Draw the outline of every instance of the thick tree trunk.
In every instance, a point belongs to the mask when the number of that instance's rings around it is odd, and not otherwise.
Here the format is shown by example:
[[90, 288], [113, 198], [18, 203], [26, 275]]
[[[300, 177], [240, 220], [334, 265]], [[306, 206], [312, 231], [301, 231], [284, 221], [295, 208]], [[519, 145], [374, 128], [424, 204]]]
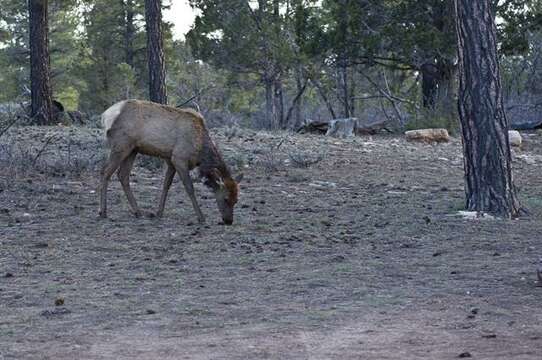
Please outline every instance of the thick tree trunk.
[[491, 9], [490, 0], [455, 0], [457, 23], [460, 83], [459, 96], [459, 113], [462, 127], [466, 189], [467, 210], [489, 213], [508, 218], [517, 216], [520, 211], [520, 205], [516, 195], [512, 177], [511, 164], [511, 156], [508, 137], [508, 124], [504, 111], [496, 44], [496, 29]]
[[163, 46], [162, 23], [161, 4], [161, 0], [145, 0], [145, 11], [147, 38], [147, 48], [149, 72], [149, 90], [150, 100], [158, 103], [167, 104], [166, 79], [166, 73]]
[[31, 0], [28, 2], [29, 16], [29, 28], [30, 62], [31, 94], [31, 116], [36, 123], [40, 125], [49, 125], [53, 123], [53, 118], [52, 93], [50, 81], [50, 61], [48, 45], [48, 0]]

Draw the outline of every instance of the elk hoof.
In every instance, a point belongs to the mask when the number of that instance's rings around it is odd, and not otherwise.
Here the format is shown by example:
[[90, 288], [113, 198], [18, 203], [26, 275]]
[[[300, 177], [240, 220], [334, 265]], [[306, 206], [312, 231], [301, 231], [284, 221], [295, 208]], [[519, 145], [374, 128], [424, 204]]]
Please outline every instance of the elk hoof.
[[98, 217], [100, 219], [107, 219], [107, 213], [105, 212], [101, 212], [100, 210]]

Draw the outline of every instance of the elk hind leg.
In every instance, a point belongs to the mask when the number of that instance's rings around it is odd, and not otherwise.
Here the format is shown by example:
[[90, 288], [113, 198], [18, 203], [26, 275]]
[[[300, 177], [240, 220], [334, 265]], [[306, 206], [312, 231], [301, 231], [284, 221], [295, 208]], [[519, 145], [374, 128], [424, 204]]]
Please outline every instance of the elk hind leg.
[[159, 206], [157, 213], [157, 217], [161, 218], [163, 215], [164, 210], [168, 192], [172, 184], [175, 174], [175, 169], [174, 165], [170, 162], [168, 161], [167, 163], [168, 167], [166, 173], [164, 182], [162, 192], [160, 199]]
[[118, 171], [118, 178], [122, 186], [124, 192], [127, 198], [133, 214], [137, 217], [141, 217], [141, 212], [137, 204], [137, 202], [131, 190], [130, 185], [130, 174], [138, 151], [134, 151], [120, 163], [120, 167]]
[[101, 218], [107, 218], [107, 190], [110, 178], [119, 167], [125, 158], [131, 155], [132, 149], [126, 150], [112, 149], [108, 159], [105, 164], [102, 170], [101, 177], [99, 192], [100, 194], [100, 210], [99, 214]]

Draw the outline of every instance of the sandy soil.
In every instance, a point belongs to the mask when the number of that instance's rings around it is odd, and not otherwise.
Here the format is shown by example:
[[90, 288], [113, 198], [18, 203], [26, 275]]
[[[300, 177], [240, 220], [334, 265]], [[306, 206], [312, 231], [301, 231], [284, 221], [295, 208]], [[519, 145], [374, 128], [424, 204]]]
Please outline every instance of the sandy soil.
[[[459, 359], [542, 359], [542, 287], [537, 287], [535, 270], [542, 251], [542, 183], [542, 135], [525, 133], [525, 145], [514, 153], [515, 177], [523, 203], [531, 214], [518, 220], [465, 220], [456, 216], [464, 202], [460, 141], [435, 146], [409, 143], [399, 137], [383, 136], [340, 140], [308, 135], [221, 130], [213, 134], [229, 162], [246, 173], [233, 227], [218, 226], [219, 215], [209, 190], [198, 184], [196, 188], [208, 225], [198, 226], [191, 205], [179, 182], [174, 183], [164, 219], [133, 219], [118, 182], [113, 180], [109, 193], [109, 220], [97, 219], [97, 173], [103, 154], [100, 130], [69, 128], [17, 128], [0, 139], [0, 359]], [[151, 212], [156, 207], [164, 171], [154, 162], [142, 158], [131, 179], [140, 205]], [[298, 168], [293, 160], [300, 156], [324, 159], [308, 168]]]

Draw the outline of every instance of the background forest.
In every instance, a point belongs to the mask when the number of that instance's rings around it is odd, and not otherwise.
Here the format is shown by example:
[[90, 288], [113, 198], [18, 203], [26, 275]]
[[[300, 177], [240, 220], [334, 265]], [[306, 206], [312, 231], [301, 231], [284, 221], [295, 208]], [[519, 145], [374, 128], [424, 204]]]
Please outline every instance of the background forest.
[[[397, 127], [443, 126], [453, 130], [456, 126], [455, 84], [457, 64], [456, 37], [450, 1], [434, 0], [322, 0], [227, 0], [190, 0], [198, 15], [194, 25], [184, 40], [173, 40], [171, 23], [163, 25], [169, 104], [197, 107], [212, 125], [236, 123], [261, 128], [298, 128], [305, 120], [356, 117], [370, 121], [386, 119]], [[70, 111], [79, 110], [91, 119], [121, 98], [148, 98], [148, 80], [143, 0], [53, 0], [49, 6], [51, 73], [54, 97]], [[542, 5], [539, 0], [495, 2], [505, 102], [510, 121], [517, 125], [538, 123], [537, 111], [542, 104], [542, 15]], [[29, 101], [28, 9], [25, 2], [18, 0], [0, 0], [0, 103], [5, 109]], [[164, 1], [163, 7], [171, 6], [171, 1]]]

